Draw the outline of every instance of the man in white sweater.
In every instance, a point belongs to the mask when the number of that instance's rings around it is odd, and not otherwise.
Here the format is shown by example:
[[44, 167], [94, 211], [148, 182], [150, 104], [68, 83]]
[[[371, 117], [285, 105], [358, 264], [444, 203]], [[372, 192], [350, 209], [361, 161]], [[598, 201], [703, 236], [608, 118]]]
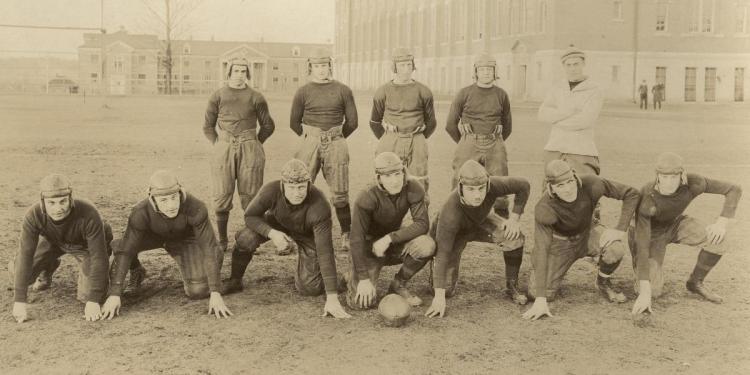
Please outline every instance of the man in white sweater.
[[552, 86], [539, 109], [538, 118], [542, 122], [551, 124], [551, 129], [548, 141], [544, 148], [544, 166], [552, 160], [559, 159], [566, 161], [579, 175], [586, 174], [600, 174], [598, 151], [594, 141], [594, 128], [603, 103], [603, 95], [602, 88], [590, 78], [583, 74], [586, 56], [584, 52], [571, 45], [561, 56], [561, 61], [567, 78], [567, 82], [561, 82]]

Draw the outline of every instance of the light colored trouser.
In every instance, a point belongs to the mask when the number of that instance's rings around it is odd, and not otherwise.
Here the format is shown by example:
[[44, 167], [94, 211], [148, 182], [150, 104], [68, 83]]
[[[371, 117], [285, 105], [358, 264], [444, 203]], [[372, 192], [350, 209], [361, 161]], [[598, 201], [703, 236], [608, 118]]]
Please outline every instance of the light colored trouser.
[[304, 138], [301, 146], [294, 157], [306, 163], [308, 167], [313, 183], [321, 169], [323, 176], [328, 184], [332, 194], [331, 202], [334, 207], [341, 208], [348, 206], [349, 202], [348, 194], [349, 188], [349, 153], [346, 141], [341, 132], [342, 126], [334, 127], [327, 131], [323, 131], [319, 128], [303, 124]]
[[550, 151], [544, 150], [544, 167], [552, 160], [561, 160], [565, 161], [576, 171], [578, 175], [589, 174], [600, 175], [600, 170], [599, 158], [596, 156], [583, 155], [563, 153], [556, 151]]
[[[452, 181], [453, 188], [457, 187], [458, 173], [461, 166], [468, 160], [475, 160], [485, 167], [488, 173], [492, 176], [508, 176], [507, 150], [501, 135], [497, 134], [484, 135], [476, 134], [467, 134], [462, 137], [458, 143], [452, 165], [454, 173]], [[495, 212], [507, 218], [509, 214], [508, 210], [509, 204], [506, 197], [498, 197], [494, 205]]]
[[[506, 239], [503, 224], [505, 219], [491, 211], [487, 218], [481, 225], [470, 231], [458, 233], [455, 238], [452, 251], [451, 256], [446, 267], [445, 283], [446, 287], [446, 297], [453, 296], [456, 292], [459, 274], [460, 260], [463, 252], [469, 242], [478, 242], [493, 243], [499, 245], [501, 252], [512, 251], [522, 248], [525, 243], [525, 237], [522, 233], [516, 240], [510, 240]], [[439, 218], [437, 216], [431, 227], [430, 234], [434, 239], [437, 235], [437, 229]], [[431, 267], [430, 278], [430, 285], [434, 287]], [[435, 263], [440, 260], [436, 257]]]
[[[556, 297], [565, 275], [575, 261], [587, 256], [594, 257], [599, 256], [604, 264], [612, 264], [621, 261], [626, 251], [625, 244], [621, 241], [616, 241], [603, 248], [599, 244], [600, 238], [606, 227], [597, 223], [586, 233], [571, 237], [565, 237], [554, 234], [547, 255], [547, 277], [546, 296], [548, 301], [552, 301]], [[534, 257], [532, 254], [532, 268], [529, 281], [529, 294], [536, 298], [537, 287], [535, 276], [537, 266], [533, 261]]]
[[[426, 193], [429, 188], [428, 163], [428, 148], [425, 137], [422, 133], [413, 134], [411, 133], [385, 132], [380, 139], [376, 149], [376, 155], [388, 151], [397, 154], [402, 160], [406, 166], [408, 173], [422, 184]], [[428, 200], [427, 194], [424, 200]]]
[[[164, 248], [178, 265], [183, 283], [183, 288], [187, 297], [191, 299], [200, 299], [209, 297], [208, 275], [205, 268], [204, 253], [207, 251], [213, 251], [216, 258], [216, 263], [220, 271], [223, 261], [224, 254], [216, 248], [205, 248], [201, 246], [192, 238], [174, 241], [165, 241], [154, 236], [147, 236], [135, 246], [138, 253], [145, 251]], [[112, 247], [117, 255], [121, 248], [122, 242], [121, 238], [112, 242]]]
[[[295, 275], [295, 287], [300, 294], [307, 296], [317, 296], [325, 293], [325, 286], [319, 262], [314, 238], [298, 236], [290, 233], [288, 234], [297, 245], [298, 252], [297, 267]], [[236, 233], [236, 247], [235, 251], [239, 251], [254, 254], [258, 247], [269, 240], [269, 239], [247, 227]], [[279, 224], [271, 215], [265, 214], [265, 219], [274, 229], [286, 231]]]
[[265, 154], [261, 143], [256, 140], [255, 130], [247, 130], [236, 136], [231, 136], [226, 132], [219, 130], [219, 136], [212, 149], [211, 164], [211, 177], [212, 177], [215, 213], [228, 215], [232, 208], [232, 200], [236, 183], [241, 202], [241, 206], [244, 210], [260, 189], [263, 183], [263, 176], [265, 161]]
[[[27, 285], [32, 285], [43, 270], [58, 268], [59, 262], [58, 258], [66, 254], [73, 256], [76, 260], [78, 264], [77, 291], [77, 300], [84, 303], [90, 301], [89, 294], [91, 286], [90, 275], [91, 277], [91, 266], [90, 257], [88, 249], [78, 246], [74, 246], [62, 248], [49, 242], [45, 237], [40, 236], [32, 263], [32, 271]], [[109, 224], [104, 223], [105, 240], [107, 248], [108, 256], [112, 251], [110, 245], [113, 237], [111, 228]], [[106, 297], [108, 286], [108, 275], [104, 275], [106, 284], [103, 296]]]
[[[672, 243], [698, 247], [704, 250], [715, 254], [722, 255], [727, 251], [723, 242], [718, 245], [710, 244], [706, 235], [706, 224], [695, 218], [681, 214], [672, 224], [667, 227], [661, 228], [652, 228], [650, 247], [649, 264], [649, 278], [652, 290], [652, 297], [659, 297], [663, 292], [664, 279], [663, 266], [667, 245]], [[635, 278], [635, 287], [636, 293], [639, 289], [638, 283], [637, 256], [637, 252], [635, 246], [635, 232], [632, 226], [629, 231], [629, 239], [630, 249], [633, 261], [633, 266]]]

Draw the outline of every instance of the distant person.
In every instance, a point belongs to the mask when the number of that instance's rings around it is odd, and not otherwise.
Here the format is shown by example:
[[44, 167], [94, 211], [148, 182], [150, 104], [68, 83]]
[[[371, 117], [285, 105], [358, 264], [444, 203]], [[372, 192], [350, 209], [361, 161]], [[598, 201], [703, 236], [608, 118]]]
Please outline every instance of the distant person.
[[262, 94], [249, 87], [247, 82], [250, 78], [250, 68], [247, 59], [232, 59], [229, 66], [227, 86], [218, 90], [211, 96], [205, 113], [204, 134], [213, 145], [211, 155], [211, 177], [213, 186], [214, 206], [218, 230], [219, 243], [223, 251], [227, 251], [228, 241], [228, 222], [236, 183], [242, 209], [244, 210], [263, 184], [263, 177], [265, 162], [265, 153], [261, 144], [274, 133], [275, 125], [270, 115], [267, 103]]
[[208, 214], [208, 209], [202, 201], [184, 191], [176, 176], [171, 171], [158, 170], [149, 179], [148, 197], [135, 205], [132, 210], [122, 239], [112, 241], [114, 256], [110, 274], [111, 286], [108, 297], [102, 309], [103, 318], [111, 319], [119, 314], [126, 271], [139, 252], [163, 248], [176, 262], [179, 268], [185, 294], [191, 299], [209, 299], [208, 311], [218, 317], [227, 317], [231, 315], [222, 298], [220, 272], [224, 253], [216, 239]]
[[[432, 92], [428, 87], [412, 78], [413, 73], [416, 69], [412, 52], [407, 48], [400, 47], [393, 50], [391, 67], [394, 74], [394, 78], [377, 89], [374, 95], [370, 124], [373, 133], [379, 140], [376, 150], [376, 154], [388, 151], [396, 153], [403, 160], [410, 175], [423, 185], [426, 195], [429, 190], [428, 161], [428, 146], [426, 141], [436, 129], [436, 122]], [[429, 204], [429, 194], [424, 198]]]
[[43, 290], [50, 287], [51, 276], [60, 264], [59, 257], [68, 254], [75, 258], [78, 264], [78, 280], [77, 299], [85, 304], [84, 319], [88, 321], [98, 321], [102, 316], [101, 303], [106, 295], [108, 286], [109, 244], [113, 238], [111, 228], [103, 222], [95, 206], [86, 200], [74, 199], [71, 184], [67, 177], [59, 174], [50, 174], [40, 181], [40, 201], [33, 205], [26, 213], [21, 228], [20, 249], [14, 259], [8, 263], [8, 269], [14, 288], [14, 299], [12, 314], [16, 321], [21, 323], [29, 319], [27, 308], [27, 292], [30, 285], [33, 290]]
[[[663, 267], [667, 245], [674, 243], [700, 248], [694, 269], [686, 283], [687, 290], [698, 295], [713, 303], [722, 303], [722, 297], [708, 289], [703, 283], [706, 276], [722, 257], [726, 250], [725, 239], [728, 221], [733, 218], [742, 194], [742, 188], [736, 184], [686, 172], [682, 158], [676, 154], [668, 152], [659, 155], [656, 162], [655, 179], [645, 184], [641, 190], [642, 198], [637, 211], [635, 230], [630, 232], [630, 245], [634, 266], [635, 276], [640, 280], [639, 295], [633, 308], [634, 315], [651, 309], [651, 297], [658, 297], [663, 293], [664, 279]], [[724, 201], [721, 211], [714, 223], [707, 225], [701, 220], [684, 213], [693, 200], [703, 194], [724, 195]]]
[[295, 158], [301, 160], [307, 165], [313, 183], [321, 170], [331, 193], [331, 201], [341, 229], [340, 246], [342, 251], [348, 251], [350, 247], [351, 212], [349, 198], [349, 151], [346, 139], [358, 128], [358, 115], [352, 91], [348, 86], [332, 78], [332, 61], [330, 52], [322, 47], [314, 50], [307, 62], [307, 71], [311, 81], [296, 90], [291, 109], [290, 127], [302, 140], [302, 144], [295, 154]]
[[664, 99], [664, 83], [659, 83], [661, 84], [657, 84], [652, 87], [653, 109], [656, 110], [658, 104], [659, 109], [661, 109], [661, 103]]
[[[647, 110], [648, 108], [648, 86], [645, 79], [644, 79], [638, 89], [640, 97], [640, 109]], [[652, 93], [656, 89], [656, 85], [654, 85], [653, 89], [652, 87]], [[656, 97], [654, 95], [654, 101], [656, 101]]]

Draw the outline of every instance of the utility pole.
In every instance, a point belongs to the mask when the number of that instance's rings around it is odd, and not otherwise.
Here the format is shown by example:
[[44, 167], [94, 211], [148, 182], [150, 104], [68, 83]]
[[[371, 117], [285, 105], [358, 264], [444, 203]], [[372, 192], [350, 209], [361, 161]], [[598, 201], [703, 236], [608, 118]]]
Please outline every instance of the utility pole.
[[[105, 49], [105, 41], [106, 31], [103, 24], [104, 10], [104, 0], [100, 0], [100, 30], [101, 34], [100, 39], [100, 56], [101, 69], [100, 80], [100, 93], [104, 98], [106, 95], [105, 70], [106, 66]], [[106, 106], [106, 102], [104, 102], [104, 106]]]
[[633, 55], [633, 66], [632, 87], [631, 89], [633, 97], [633, 103], [637, 102], [636, 94], [638, 82], [637, 80], [638, 70], [638, 62], [639, 42], [638, 38], [639, 24], [639, 0], [634, 0], [634, 16], [633, 39], [633, 46], [634, 50]]
[[172, 62], [171, 37], [171, 23], [170, 4], [170, 0], [165, 0], [166, 14], [165, 20], [166, 34], [166, 51], [165, 55], [166, 81], [166, 87], [167, 95], [172, 95]]

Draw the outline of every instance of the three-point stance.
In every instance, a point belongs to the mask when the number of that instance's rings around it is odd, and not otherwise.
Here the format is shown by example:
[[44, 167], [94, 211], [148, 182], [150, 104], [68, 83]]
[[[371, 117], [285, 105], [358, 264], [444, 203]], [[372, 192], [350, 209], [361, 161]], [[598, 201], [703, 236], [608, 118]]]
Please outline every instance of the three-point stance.
[[246, 228], [236, 234], [236, 245], [232, 254], [231, 277], [225, 281], [225, 294], [242, 290], [242, 278], [256, 250], [263, 243], [270, 239], [279, 251], [298, 251], [297, 269], [295, 275], [295, 286], [299, 293], [306, 296], [317, 296], [325, 293], [327, 298], [324, 308], [324, 314], [330, 314], [337, 318], [346, 318], [350, 317], [341, 306], [338, 298], [336, 264], [333, 250], [331, 228], [331, 210], [322, 192], [313, 185], [306, 165], [300, 160], [292, 159], [283, 166], [281, 173], [281, 180], [267, 183], [249, 205], [245, 213]]
[[[436, 241], [437, 248], [431, 280], [435, 295], [431, 305], [426, 314], [431, 317], [439, 315], [443, 317], [446, 307], [445, 298], [454, 295], [457, 287], [461, 256], [468, 242], [475, 241], [494, 243], [502, 250], [505, 264], [506, 292], [516, 304], [524, 305], [528, 299], [518, 288], [518, 276], [522, 261], [525, 238], [521, 232], [519, 220], [529, 196], [530, 185], [527, 180], [517, 177], [491, 177], [479, 163], [468, 159], [458, 171], [458, 188], [450, 193], [431, 228], [431, 234]], [[508, 219], [503, 218], [492, 211], [497, 197], [515, 195], [513, 210]]]

